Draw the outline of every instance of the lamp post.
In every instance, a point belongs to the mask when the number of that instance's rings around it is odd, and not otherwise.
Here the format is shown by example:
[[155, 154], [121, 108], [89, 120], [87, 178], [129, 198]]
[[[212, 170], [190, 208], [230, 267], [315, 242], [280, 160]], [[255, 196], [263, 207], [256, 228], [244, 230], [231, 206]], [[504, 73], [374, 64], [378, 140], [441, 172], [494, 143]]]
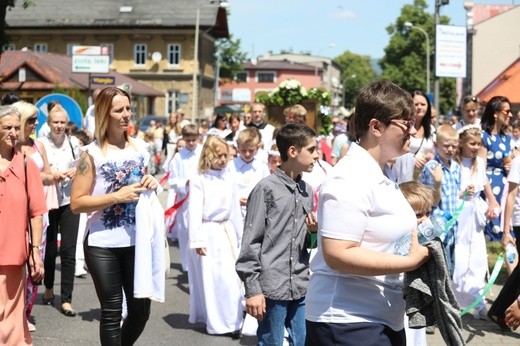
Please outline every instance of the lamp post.
[[198, 112], [198, 89], [197, 76], [199, 72], [199, 59], [198, 54], [199, 42], [200, 20], [200, 10], [203, 6], [219, 2], [219, 7], [225, 8], [229, 7], [229, 3], [224, 0], [220, 1], [212, 0], [208, 3], [201, 3], [197, 4], [196, 13], [195, 29], [194, 48], [193, 66], [192, 83], [192, 101], [191, 122], [195, 123], [196, 118], [195, 117]]
[[405, 27], [419, 31], [423, 34], [426, 40], [426, 92], [429, 96], [431, 91], [430, 86], [430, 42], [428, 33], [421, 27], [413, 25], [413, 23], [407, 21], [404, 24]]
[[[316, 56], [319, 57], [321, 53], [327, 50], [328, 49], [333, 48], [335, 47], [335, 43], [331, 42], [328, 46], [320, 50], [316, 53]], [[318, 74], [318, 63], [322, 64], [323, 67], [323, 61], [319, 60], [315, 66], [315, 76], [319, 75]]]
[[473, 14], [472, 10], [474, 5], [473, 1], [465, 1], [463, 5], [466, 12], [467, 43], [467, 49], [466, 56], [467, 54], [466, 73], [466, 77], [464, 80], [463, 94], [462, 97], [466, 95], [472, 95], [472, 71], [473, 41], [473, 37], [475, 33], [473, 22]]

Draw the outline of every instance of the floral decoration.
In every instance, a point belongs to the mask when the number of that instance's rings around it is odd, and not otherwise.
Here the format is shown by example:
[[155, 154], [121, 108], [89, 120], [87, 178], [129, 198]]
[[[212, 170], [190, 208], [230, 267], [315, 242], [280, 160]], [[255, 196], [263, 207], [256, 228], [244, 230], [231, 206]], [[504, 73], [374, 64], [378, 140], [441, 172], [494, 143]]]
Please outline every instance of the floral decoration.
[[297, 104], [306, 100], [316, 101], [320, 104], [326, 106], [331, 104], [331, 95], [330, 93], [319, 88], [314, 87], [307, 90], [297, 79], [288, 79], [281, 82], [278, 87], [277, 87], [268, 93], [261, 93], [256, 97], [256, 101], [268, 105], [273, 105], [284, 106]]

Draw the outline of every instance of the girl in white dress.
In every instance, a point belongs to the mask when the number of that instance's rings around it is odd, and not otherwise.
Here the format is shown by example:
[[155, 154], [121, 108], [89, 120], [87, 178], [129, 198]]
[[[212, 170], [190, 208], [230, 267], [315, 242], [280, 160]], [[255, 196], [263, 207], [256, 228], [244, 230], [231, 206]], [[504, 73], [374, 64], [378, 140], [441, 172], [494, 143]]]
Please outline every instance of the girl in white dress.
[[[490, 185], [485, 172], [485, 164], [482, 158], [478, 157], [478, 151], [482, 144], [480, 127], [476, 125], [468, 125], [459, 130], [459, 152], [458, 157], [461, 167], [461, 191], [467, 191], [461, 196], [464, 200], [464, 205], [458, 219], [459, 226], [455, 248], [455, 265], [453, 279], [454, 292], [461, 307], [466, 308], [480, 295], [485, 285], [485, 277], [488, 270], [486, 243], [483, 231], [486, 223], [486, 218], [490, 213], [489, 208], [499, 207], [491, 191]], [[474, 318], [486, 319], [487, 311], [484, 298], [474, 309]], [[482, 190], [490, 202], [489, 207], [480, 196]]]
[[244, 316], [243, 293], [240, 280], [235, 271], [235, 265], [242, 236], [242, 222], [239, 201], [232, 177], [226, 169], [228, 158], [228, 147], [226, 142], [217, 136], [209, 136], [203, 147], [198, 167], [199, 173], [190, 180], [190, 192], [188, 209], [189, 225], [189, 238], [188, 271], [190, 295], [190, 310], [189, 323], [204, 322], [209, 334], [225, 334], [229, 333], [233, 336], [237, 335], [242, 325]]

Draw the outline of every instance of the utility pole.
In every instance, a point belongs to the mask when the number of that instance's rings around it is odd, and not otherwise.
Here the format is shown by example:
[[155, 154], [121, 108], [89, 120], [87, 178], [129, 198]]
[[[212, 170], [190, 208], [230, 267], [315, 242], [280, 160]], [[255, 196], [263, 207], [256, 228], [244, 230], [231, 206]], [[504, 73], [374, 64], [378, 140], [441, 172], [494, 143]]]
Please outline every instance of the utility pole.
[[[437, 75], [437, 69], [435, 69], [434, 78], [434, 106], [437, 113], [437, 122], [436, 126], [440, 125], [439, 124], [440, 114], [439, 102], [440, 94], [439, 79]], [[436, 0], [435, 9], [434, 19], [435, 23], [435, 52], [436, 66], [437, 64], [437, 27], [440, 21], [439, 12], [442, 0]]]

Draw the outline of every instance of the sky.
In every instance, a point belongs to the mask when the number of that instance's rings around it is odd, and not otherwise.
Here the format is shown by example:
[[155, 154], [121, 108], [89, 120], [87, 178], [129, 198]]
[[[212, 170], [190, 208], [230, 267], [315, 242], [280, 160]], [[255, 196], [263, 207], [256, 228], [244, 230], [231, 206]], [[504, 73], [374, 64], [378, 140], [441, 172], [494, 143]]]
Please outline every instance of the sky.
[[[390, 38], [386, 30], [387, 25], [394, 24], [404, 5], [413, 4], [414, 0], [228, 0], [230, 13], [228, 19], [229, 29], [234, 38], [241, 38], [241, 50], [246, 52], [249, 58], [259, 56], [272, 51], [275, 55], [283, 49], [298, 52], [305, 51], [317, 56], [335, 57], [347, 50], [357, 54], [367, 55], [373, 58], [381, 58], [384, 54], [384, 48], [388, 45]], [[466, 26], [466, 15], [463, 5], [464, 0], [450, 0], [449, 4], [441, 7], [440, 14], [450, 16], [452, 25]], [[474, 4], [520, 4], [518, 0], [476, 0]], [[433, 14], [435, 0], [426, 0], [429, 6], [427, 10]]]

